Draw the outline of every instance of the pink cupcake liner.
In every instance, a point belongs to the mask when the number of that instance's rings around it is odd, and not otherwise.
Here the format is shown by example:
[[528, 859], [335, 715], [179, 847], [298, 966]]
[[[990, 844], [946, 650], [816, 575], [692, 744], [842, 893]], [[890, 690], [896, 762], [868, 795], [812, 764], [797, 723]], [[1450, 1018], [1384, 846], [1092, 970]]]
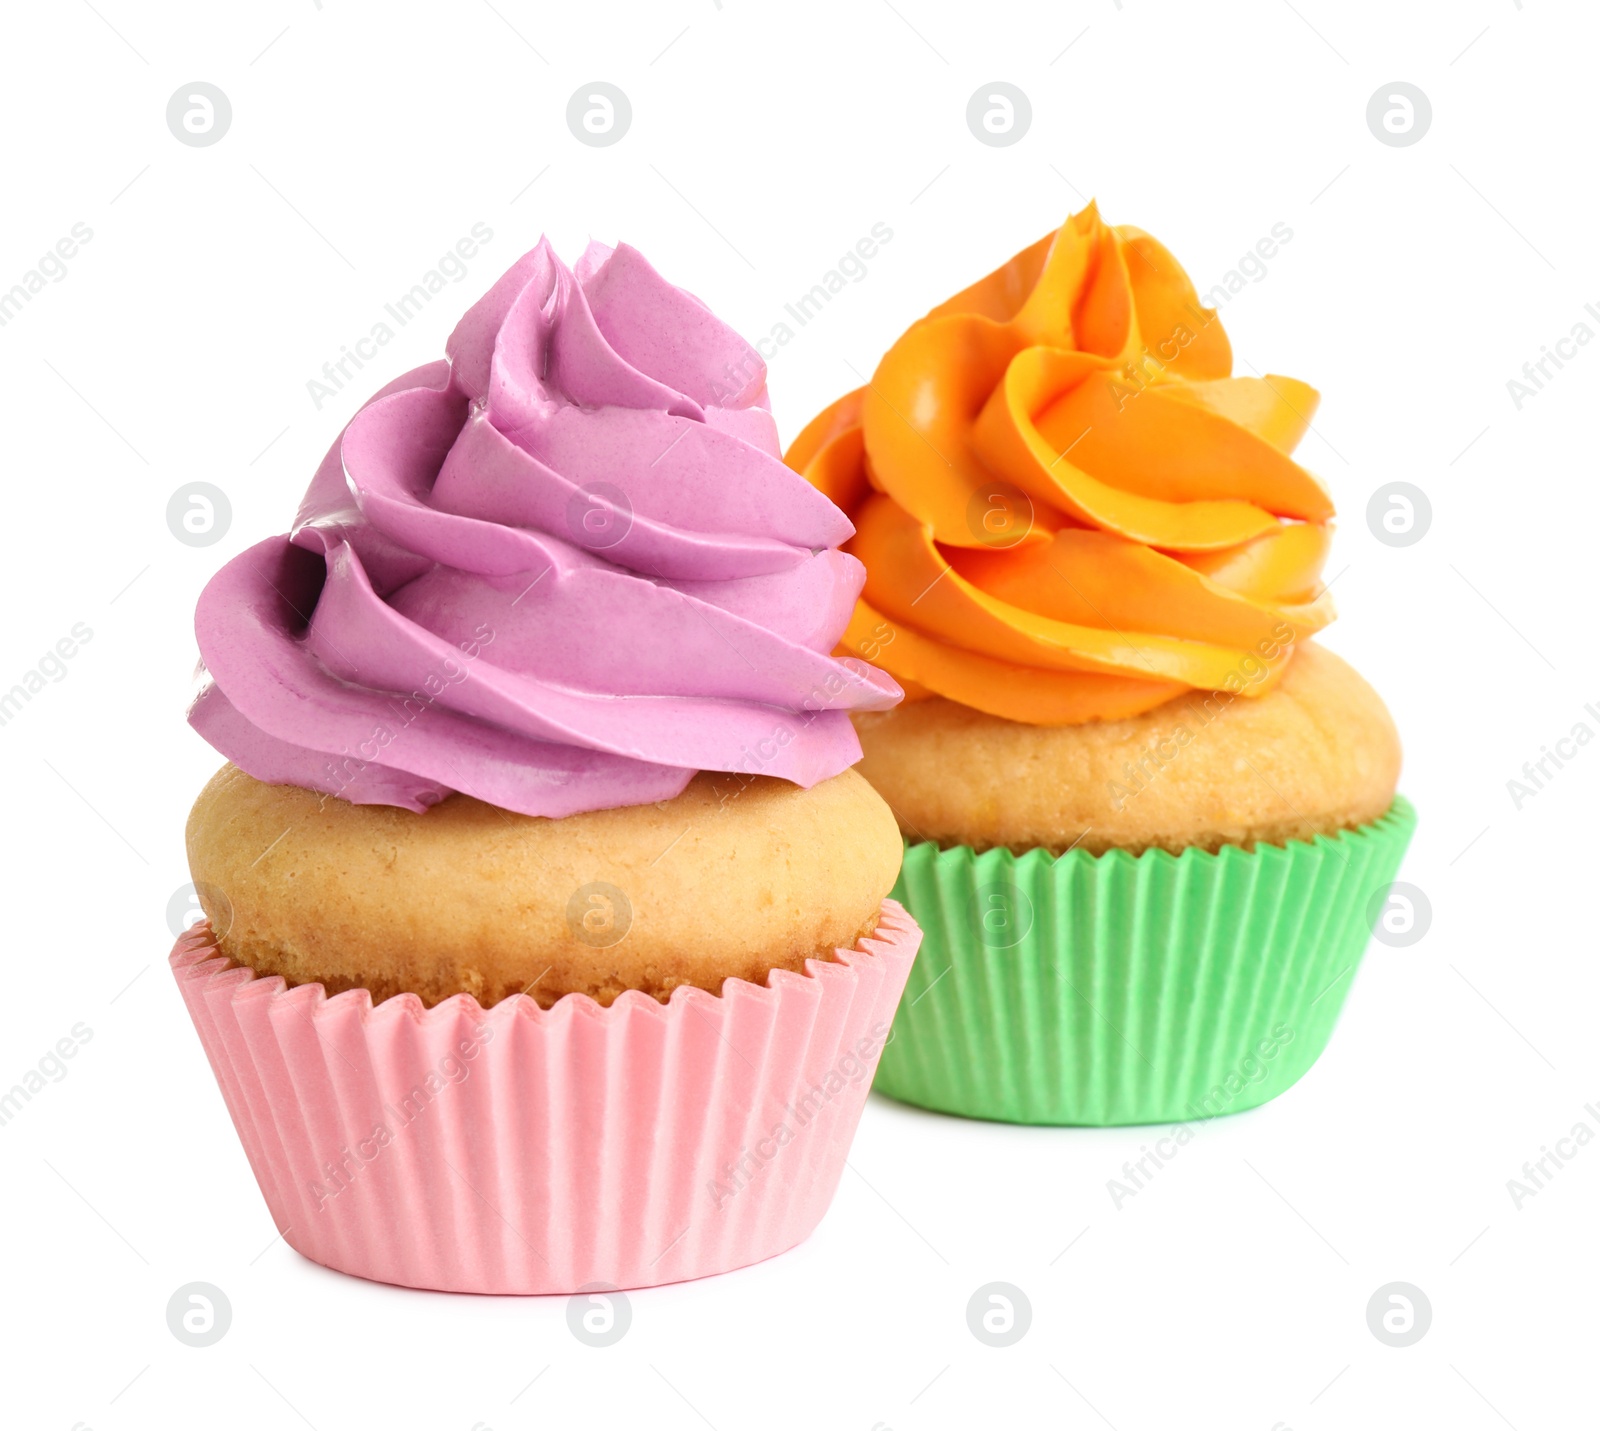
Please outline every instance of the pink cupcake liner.
[[410, 993], [374, 1005], [366, 989], [328, 997], [320, 983], [293, 988], [219, 956], [202, 922], [179, 939], [169, 960], [271, 1214], [285, 1241], [310, 1260], [363, 1278], [421, 1288], [478, 1293], [567, 1294], [597, 1284], [632, 1289], [706, 1276], [757, 1262], [797, 1245], [816, 1227], [832, 1198], [922, 933], [900, 905], [886, 899], [877, 932], [831, 961], [809, 960], [804, 974], [774, 970], [765, 986], [729, 978], [720, 997], [683, 986], [664, 1004], [633, 990], [606, 1006], [571, 994], [546, 1011], [524, 994], [485, 1008], [464, 994], [427, 1009]]

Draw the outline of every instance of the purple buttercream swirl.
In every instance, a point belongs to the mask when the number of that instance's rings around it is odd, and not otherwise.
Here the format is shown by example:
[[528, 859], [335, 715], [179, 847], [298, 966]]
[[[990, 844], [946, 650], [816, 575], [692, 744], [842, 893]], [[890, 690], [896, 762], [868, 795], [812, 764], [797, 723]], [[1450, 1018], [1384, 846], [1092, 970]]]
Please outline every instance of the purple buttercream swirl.
[[204, 589], [195, 620], [205, 678], [188, 718], [226, 758], [256, 778], [421, 811], [456, 789], [522, 814], [557, 816], [674, 797], [700, 769], [768, 774], [808, 786], [848, 768], [861, 754], [847, 711], [888, 708], [901, 696], [891, 678], [861, 662], [831, 656], [865, 579], [860, 563], [835, 549], [854, 531], [844, 514], [781, 461], [760, 357], [696, 299], [664, 281], [633, 248], [591, 245], [572, 271], [541, 240], [460, 320], [447, 345], [448, 359], [414, 370], [382, 390], [353, 417], [318, 469], [289, 536], [263, 541], [227, 564]]

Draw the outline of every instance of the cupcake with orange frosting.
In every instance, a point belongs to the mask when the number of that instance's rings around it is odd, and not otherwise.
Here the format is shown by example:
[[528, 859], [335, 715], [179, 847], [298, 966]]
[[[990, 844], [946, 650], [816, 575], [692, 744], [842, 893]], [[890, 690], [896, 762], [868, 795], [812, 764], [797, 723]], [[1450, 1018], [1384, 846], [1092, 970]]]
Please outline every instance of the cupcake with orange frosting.
[[924, 927], [926, 941], [876, 1082], [894, 1098], [969, 1116], [1065, 1125], [1186, 1121], [1255, 1106], [1289, 1087], [1320, 1055], [1416, 821], [1397, 793], [1400, 743], [1384, 703], [1353, 669], [1311, 640], [1335, 615], [1322, 576], [1335, 511], [1327, 490], [1292, 454], [1314, 416], [1319, 394], [1292, 377], [1233, 377], [1229, 339], [1170, 252], [1138, 228], [1105, 225], [1093, 205], [913, 325], [887, 352], [868, 384], [826, 409], [798, 437], [786, 459], [852, 516], [866, 581], [840, 649], [889, 671], [907, 692], [901, 708], [854, 716], [865, 754], [860, 770], [893, 808], [908, 850], [896, 894]]

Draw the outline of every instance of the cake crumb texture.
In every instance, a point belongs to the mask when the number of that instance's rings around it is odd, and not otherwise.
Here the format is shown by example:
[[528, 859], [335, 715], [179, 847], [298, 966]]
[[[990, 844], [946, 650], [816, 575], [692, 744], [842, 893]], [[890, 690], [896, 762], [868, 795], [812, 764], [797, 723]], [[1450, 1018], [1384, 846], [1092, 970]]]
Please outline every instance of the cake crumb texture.
[[1395, 795], [1401, 756], [1398, 734], [1385, 705], [1369, 684], [1340, 657], [1310, 642], [1299, 649], [1276, 686], [1258, 698], [1193, 691], [1134, 718], [1077, 725], [1043, 726], [1012, 722], [938, 697], [854, 717], [866, 756], [857, 768], [887, 800], [907, 840], [978, 848], [1125, 850], [1204, 848], [1276, 844], [1357, 827], [1385, 814]]
[[853, 769], [806, 789], [765, 776], [700, 773], [674, 800], [550, 819], [517, 815], [458, 793], [422, 814], [386, 805], [357, 805], [296, 787], [264, 784], [228, 764], [203, 789], [188, 820], [187, 845], [192, 877], [223, 954], [263, 975], [281, 974], [291, 985], [320, 981], [330, 994], [366, 987], [377, 1001], [408, 990], [430, 1005], [461, 992], [488, 1006], [523, 991], [547, 1008], [565, 993], [585, 993], [606, 1005], [627, 988], [664, 1000], [681, 984], [718, 992], [730, 976], [762, 984], [771, 969], [802, 970], [807, 958], [827, 958], [871, 932], [898, 871], [902, 843], [885, 803]]

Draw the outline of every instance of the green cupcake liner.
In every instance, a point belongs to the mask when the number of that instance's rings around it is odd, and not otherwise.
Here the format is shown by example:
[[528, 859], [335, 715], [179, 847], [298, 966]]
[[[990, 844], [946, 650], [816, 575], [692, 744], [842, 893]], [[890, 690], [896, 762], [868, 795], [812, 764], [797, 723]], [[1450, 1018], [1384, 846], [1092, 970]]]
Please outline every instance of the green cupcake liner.
[[1193, 1121], [1261, 1105], [1299, 1080], [1324, 1049], [1370, 935], [1370, 905], [1394, 878], [1417, 821], [1411, 804], [1399, 796], [1384, 817], [1353, 830], [1273, 847], [1104, 853], [988, 850], [909, 843], [893, 896], [918, 920], [925, 934], [875, 1080], [877, 1090], [902, 1102], [969, 1117], [1034, 1124], [1095, 1126]]

